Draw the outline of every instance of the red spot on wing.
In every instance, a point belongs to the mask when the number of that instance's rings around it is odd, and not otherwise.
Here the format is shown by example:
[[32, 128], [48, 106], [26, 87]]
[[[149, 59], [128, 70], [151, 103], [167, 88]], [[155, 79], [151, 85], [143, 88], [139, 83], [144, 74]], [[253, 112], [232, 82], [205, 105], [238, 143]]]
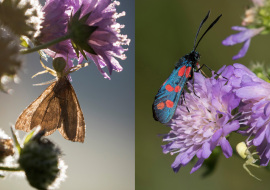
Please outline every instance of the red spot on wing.
[[172, 108], [174, 104], [173, 101], [169, 100], [166, 101], [166, 105], [168, 108]]
[[157, 109], [162, 110], [165, 106], [164, 102], [160, 102], [157, 106]]
[[181, 91], [181, 87], [180, 86], [176, 86], [174, 90], [176, 91], [174, 92], [178, 92]]
[[167, 91], [171, 92], [172, 91], [175, 89], [170, 85], [168, 85], [170, 84], [166, 85], [166, 87], [165, 87]]
[[190, 75], [191, 67], [187, 67], [187, 69], [185, 73], [186, 78], [188, 78]]
[[182, 77], [184, 74], [186, 67], [187, 66], [183, 66], [182, 69], [181, 67], [178, 73], [178, 76]]

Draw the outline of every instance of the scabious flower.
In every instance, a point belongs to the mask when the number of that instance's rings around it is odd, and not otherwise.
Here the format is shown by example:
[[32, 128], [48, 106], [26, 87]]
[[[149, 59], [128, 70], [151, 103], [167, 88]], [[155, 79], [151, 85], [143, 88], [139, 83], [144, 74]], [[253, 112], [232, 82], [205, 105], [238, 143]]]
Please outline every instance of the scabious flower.
[[243, 47], [241, 49], [238, 54], [233, 57], [233, 61], [234, 60], [244, 57], [248, 50], [250, 44], [251, 38], [260, 34], [268, 34], [270, 31], [270, 21], [269, 17], [270, 11], [270, 1], [268, 0], [253, 0], [253, 4], [255, 5], [245, 11], [245, 15], [242, 22], [242, 26], [236, 26], [232, 27], [233, 30], [240, 31], [239, 33], [231, 35], [224, 40], [223, 40], [222, 44], [226, 46], [231, 46], [240, 43], [244, 43]]
[[41, 8], [41, 6], [37, 0], [0, 0], [0, 24], [5, 26], [9, 28], [15, 35], [22, 36], [22, 35], [32, 39], [38, 35], [39, 33], [42, 15]]
[[240, 50], [237, 55], [233, 56], [233, 60], [235, 60], [244, 57], [247, 52], [250, 45], [251, 38], [261, 33], [264, 29], [264, 27], [258, 28], [259, 29], [254, 28], [250, 29], [244, 27], [236, 26], [235, 26], [231, 28], [236, 31], [240, 31], [239, 33], [231, 35], [224, 40], [223, 40], [222, 44], [226, 46], [231, 46], [240, 43], [244, 43], [243, 47]]
[[110, 79], [107, 73], [103, 70], [104, 66], [108, 68], [110, 75], [113, 69], [118, 72], [123, 71], [121, 66], [116, 58], [125, 59], [124, 51], [128, 51], [121, 46], [128, 45], [130, 41], [126, 35], [120, 34], [120, 30], [125, 26], [116, 22], [116, 19], [125, 15], [125, 12], [119, 13], [116, 12], [116, 6], [120, 3], [116, 1], [111, 2], [110, 0], [83, 0], [79, 1], [67, 0], [47, 0], [43, 10], [45, 16], [41, 33], [38, 39], [42, 44], [69, 34], [69, 39], [61, 42], [50, 47], [46, 51], [51, 57], [55, 57], [58, 54], [70, 59], [71, 58], [79, 57], [79, 62], [82, 62], [84, 58], [89, 58], [93, 60], [97, 67], [104, 77]]
[[249, 136], [246, 142], [249, 147], [253, 145], [257, 147], [257, 151], [260, 158], [260, 165], [267, 166], [270, 159], [270, 103], [270, 96], [269, 98], [270, 90], [270, 83], [266, 82], [263, 80], [257, 77], [254, 73], [244, 66], [240, 64], [233, 64], [234, 69], [227, 73], [224, 77], [230, 77], [230, 80], [234, 78], [238, 78], [238, 82], [234, 84], [234, 90], [237, 97], [241, 99], [241, 106], [239, 106], [239, 112], [242, 113], [242, 117], [245, 117], [247, 122], [242, 126], [250, 126], [245, 130], [240, 132]]
[[215, 147], [221, 146], [223, 153], [227, 158], [232, 156], [232, 149], [226, 137], [233, 131], [237, 131], [240, 126], [238, 120], [234, 120], [234, 116], [232, 112], [239, 104], [240, 98], [236, 97], [232, 90], [231, 86], [226, 84], [227, 80], [223, 78], [206, 78], [200, 73], [194, 73], [194, 91], [196, 95], [193, 92], [193, 88], [191, 83], [188, 83], [188, 88], [190, 93], [185, 92], [185, 104], [179, 104], [172, 119], [167, 125], [172, 129], [163, 139], [166, 142], [170, 142], [167, 144], [162, 146], [164, 153], [178, 154], [172, 166], [173, 169], [176, 173], [181, 167], [187, 165], [195, 156], [199, 159], [193, 168], [192, 167], [191, 173], [199, 169], [203, 163], [211, 154]]

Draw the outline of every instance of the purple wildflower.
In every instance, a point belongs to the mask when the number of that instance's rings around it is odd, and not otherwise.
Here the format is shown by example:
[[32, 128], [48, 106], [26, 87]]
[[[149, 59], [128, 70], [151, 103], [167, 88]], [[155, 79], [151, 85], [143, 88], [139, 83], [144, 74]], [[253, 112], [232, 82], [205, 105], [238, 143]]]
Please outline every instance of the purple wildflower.
[[42, 25], [43, 27], [39, 40], [40, 42], [45, 43], [71, 33], [71, 39], [63, 41], [51, 47], [45, 51], [53, 58], [56, 54], [60, 54], [65, 57], [72, 58], [79, 56], [79, 62], [82, 62], [84, 58], [88, 57], [93, 60], [97, 67], [104, 77], [110, 79], [107, 73], [102, 69], [107, 66], [110, 74], [111, 74], [113, 69], [118, 72], [123, 71], [121, 66], [116, 58], [125, 59], [126, 57], [124, 52], [128, 50], [121, 47], [124, 45], [128, 45], [130, 41], [126, 35], [120, 34], [120, 30], [125, 26], [116, 22], [116, 19], [125, 15], [125, 12], [117, 13], [115, 7], [121, 3], [115, 1], [111, 2], [111, 0], [83, 0], [79, 1], [67, 0], [47, 0], [43, 10], [45, 19]]
[[[216, 146], [221, 146], [223, 153], [227, 158], [232, 156], [232, 149], [226, 137], [228, 134], [239, 129], [239, 122], [235, 120], [231, 121], [233, 119], [232, 110], [236, 108], [239, 104], [241, 98], [237, 98], [232, 91], [232, 87], [228, 85], [225, 85], [226, 81], [224, 78], [214, 79], [216, 78], [206, 78], [200, 73], [194, 73], [194, 89], [196, 96], [193, 92], [193, 88], [191, 83], [188, 83], [188, 87], [191, 93], [185, 93], [185, 104], [179, 104], [173, 118], [168, 125], [171, 129], [168, 135], [165, 136], [163, 140], [170, 143], [162, 146], [164, 153], [178, 154], [172, 166], [173, 170], [176, 172], [183, 166], [187, 165], [196, 155], [199, 159], [191, 171], [192, 173], [201, 167], [204, 160], [208, 158]], [[187, 109], [188, 106], [189, 112]]]
[[244, 43], [243, 47], [241, 48], [237, 55], [234, 56], [233, 59], [234, 60], [244, 57], [248, 49], [250, 44], [251, 38], [261, 33], [264, 29], [264, 27], [258, 28], [259, 29], [252, 28], [254, 29], [250, 29], [243, 27], [237, 26], [233, 26], [232, 29], [236, 31], [240, 31], [239, 33], [231, 35], [224, 40], [223, 40], [222, 44], [226, 46], [231, 46], [240, 43]]
[[[260, 157], [260, 165], [267, 166], [270, 159], [270, 104], [270, 100], [269, 96], [270, 92], [270, 84], [259, 78], [247, 68], [240, 64], [234, 64], [233, 66], [235, 69], [231, 72], [230, 77], [239, 79], [237, 84], [235, 84], [235, 90], [236, 96], [242, 100], [241, 106], [239, 106], [239, 111], [247, 120], [244, 126], [250, 126], [244, 131], [241, 132], [250, 136], [247, 140], [247, 145], [249, 146], [253, 145], [257, 147], [258, 154]], [[249, 138], [254, 136], [253, 140]]]

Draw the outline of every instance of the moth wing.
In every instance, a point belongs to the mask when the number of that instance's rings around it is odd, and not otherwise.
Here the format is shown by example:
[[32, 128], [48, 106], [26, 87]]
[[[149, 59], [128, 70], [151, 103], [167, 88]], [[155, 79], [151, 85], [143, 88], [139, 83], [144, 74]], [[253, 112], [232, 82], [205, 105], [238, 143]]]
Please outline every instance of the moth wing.
[[61, 124], [59, 128], [58, 129], [61, 134], [65, 139], [77, 142], [84, 142], [85, 134], [85, 123], [82, 111], [79, 104], [76, 94], [72, 86], [68, 80], [65, 88], [65, 92], [66, 100], [61, 102], [60, 104], [62, 112], [61, 117]]
[[185, 84], [186, 83], [192, 69], [191, 64], [183, 64], [177, 68], [173, 70], [173, 71], [169, 77], [161, 87], [155, 97], [154, 104], [153, 102], [152, 108], [154, 119], [162, 123], [167, 123], [170, 121], [174, 114]]
[[[58, 128], [60, 121], [60, 116], [61, 112], [59, 98], [58, 100], [58, 95], [55, 93], [54, 88], [53, 88], [51, 93], [45, 98], [44, 99], [37, 108], [34, 114], [33, 115], [30, 128], [32, 129], [37, 126], [39, 125], [41, 128], [41, 130], [45, 130], [45, 136], [50, 135]], [[56, 88], [58, 84], [60, 83], [56, 82]]]
[[25, 109], [18, 118], [16, 122], [15, 127], [18, 130], [22, 130], [26, 132], [28, 132], [32, 130], [31, 122], [33, 117], [37, 109], [40, 105], [47, 97], [52, 95], [53, 93], [53, 89], [56, 83], [57, 82], [55, 82], [45, 89], [45, 90], [40, 96]]

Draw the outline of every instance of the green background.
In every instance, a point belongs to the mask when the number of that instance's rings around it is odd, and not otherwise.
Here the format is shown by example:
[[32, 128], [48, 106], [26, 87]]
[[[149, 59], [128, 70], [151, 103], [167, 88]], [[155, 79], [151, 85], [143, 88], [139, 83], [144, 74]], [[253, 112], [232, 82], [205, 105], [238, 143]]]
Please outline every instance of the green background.
[[[248, 5], [252, 5], [251, 1], [246, 0], [232, 1], [210, 0], [206, 1], [196, 0], [172, 0], [168, 1], [160, 0], [147, 0], [149, 1], [136, 0], [136, 70], [136, 136], [135, 140], [136, 150], [135, 164], [136, 176], [135, 182], [137, 190], [191, 189], [270, 189], [270, 173], [264, 169], [260, 169], [249, 167], [251, 172], [264, 181], [260, 182], [253, 178], [242, 168], [243, 160], [236, 156], [226, 159], [223, 154], [221, 155], [216, 168], [213, 174], [206, 178], [200, 177], [206, 168], [201, 168], [193, 174], [189, 173], [195, 162], [181, 168], [179, 172], [175, 174], [170, 167], [175, 157], [176, 156], [164, 155], [160, 146], [164, 144], [158, 134], [164, 134], [169, 132], [169, 128], [155, 121], [152, 116], [152, 104], [155, 96], [159, 88], [173, 70], [175, 64], [179, 58], [191, 51], [193, 47], [193, 43], [199, 24], [209, 10], [211, 10], [210, 16], [201, 31], [201, 35], [210, 24], [219, 14], [223, 14], [220, 20], [203, 39], [197, 49], [201, 55], [201, 64], [206, 64], [217, 71], [223, 65], [230, 65], [234, 63], [241, 63], [247, 65], [252, 61], [261, 61], [268, 65], [270, 64], [269, 44], [270, 40], [269, 35], [261, 36], [257, 36], [251, 41], [251, 45], [247, 54], [244, 58], [236, 61], [232, 61], [232, 56], [236, 55], [243, 45], [238, 45], [231, 47], [225, 47], [220, 43], [228, 36], [235, 32], [231, 30], [231, 26], [240, 25], [246, 9]], [[240, 135], [232, 135], [231, 138], [233, 147], [240, 141]]]

